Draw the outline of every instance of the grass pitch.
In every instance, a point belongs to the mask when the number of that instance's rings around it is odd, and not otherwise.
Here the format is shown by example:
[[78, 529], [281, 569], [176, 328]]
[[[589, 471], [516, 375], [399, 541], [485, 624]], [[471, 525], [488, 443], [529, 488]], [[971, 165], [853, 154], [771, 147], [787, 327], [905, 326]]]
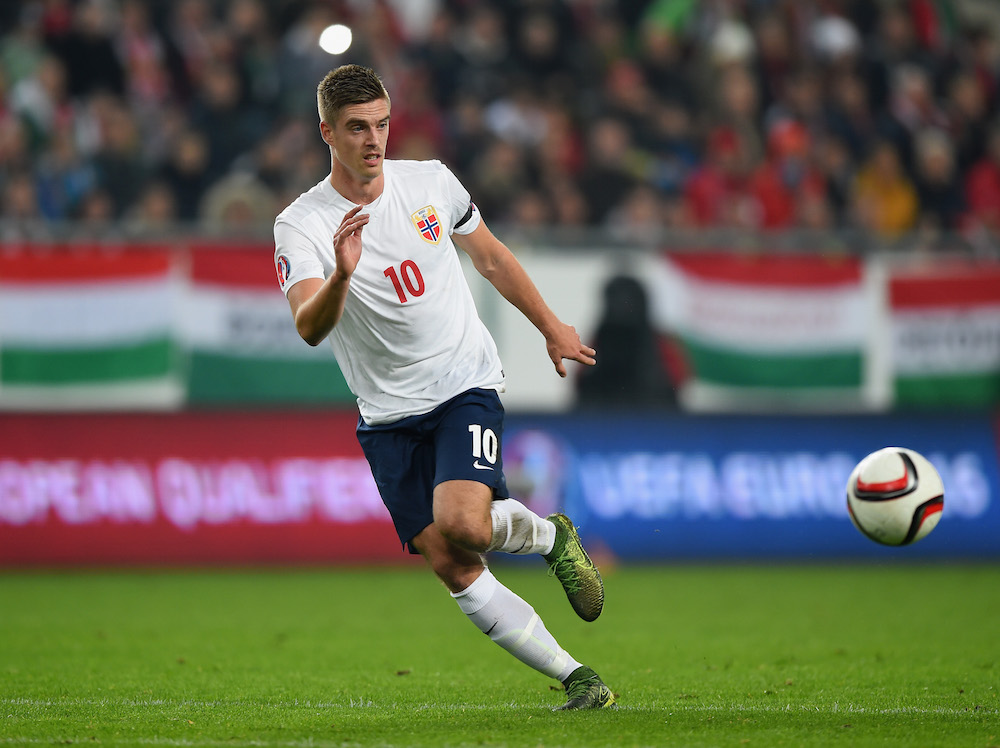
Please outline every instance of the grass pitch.
[[953, 746], [986, 748], [1000, 743], [1000, 565], [699, 566], [623, 567], [606, 570], [607, 604], [603, 617], [589, 625], [575, 618], [558, 585], [539, 563], [494, 567], [499, 578], [533, 604], [566, 649], [598, 670], [619, 696], [620, 709], [578, 713], [551, 713], [562, 698], [547, 679], [516, 662], [475, 629], [424, 568], [175, 572], [4, 573], [0, 578], [0, 745], [70, 744], [194, 746]]

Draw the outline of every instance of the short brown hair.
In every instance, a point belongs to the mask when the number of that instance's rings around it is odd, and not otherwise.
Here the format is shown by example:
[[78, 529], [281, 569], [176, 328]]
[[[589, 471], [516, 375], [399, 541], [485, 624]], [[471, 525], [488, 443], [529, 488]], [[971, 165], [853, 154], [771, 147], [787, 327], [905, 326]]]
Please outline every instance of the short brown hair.
[[320, 119], [328, 124], [333, 125], [344, 107], [357, 104], [363, 104], [383, 98], [389, 103], [389, 96], [378, 74], [370, 68], [355, 64], [345, 64], [328, 73], [319, 84], [317, 88], [317, 103]]

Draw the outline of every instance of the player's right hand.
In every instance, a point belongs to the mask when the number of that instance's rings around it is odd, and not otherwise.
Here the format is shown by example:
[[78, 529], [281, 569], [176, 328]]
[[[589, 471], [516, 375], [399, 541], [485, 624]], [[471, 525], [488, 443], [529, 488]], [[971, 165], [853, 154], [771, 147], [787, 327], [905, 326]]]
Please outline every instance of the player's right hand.
[[370, 218], [369, 214], [360, 212], [364, 206], [359, 204], [346, 213], [334, 236], [333, 245], [337, 265], [335, 274], [348, 278], [352, 275], [360, 259], [362, 250], [362, 243], [361, 239], [363, 227], [367, 224]]

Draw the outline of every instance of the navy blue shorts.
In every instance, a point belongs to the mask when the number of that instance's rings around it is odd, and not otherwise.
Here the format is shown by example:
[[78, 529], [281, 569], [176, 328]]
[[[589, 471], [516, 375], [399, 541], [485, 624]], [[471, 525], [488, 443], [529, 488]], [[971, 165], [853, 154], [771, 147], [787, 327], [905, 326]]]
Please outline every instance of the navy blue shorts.
[[507, 489], [502, 467], [501, 446], [504, 410], [497, 391], [484, 389], [473, 389], [453, 398], [426, 414], [408, 417], [389, 424], [367, 426], [359, 417], [357, 436], [369, 464], [382, 499], [389, 511], [401, 542], [413, 553], [418, 553], [409, 542], [433, 521], [433, 490], [438, 483], [459, 479], [483, 483], [492, 489], [494, 497], [507, 498]]

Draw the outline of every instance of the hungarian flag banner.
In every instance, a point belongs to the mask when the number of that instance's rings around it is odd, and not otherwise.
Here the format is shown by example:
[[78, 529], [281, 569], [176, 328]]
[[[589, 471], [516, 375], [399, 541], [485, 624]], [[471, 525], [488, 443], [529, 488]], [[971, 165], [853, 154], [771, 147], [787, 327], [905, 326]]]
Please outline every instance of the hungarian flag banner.
[[680, 393], [687, 406], [697, 409], [786, 407], [857, 407], [865, 401], [864, 353], [867, 335], [866, 320], [869, 302], [865, 289], [861, 262], [855, 257], [701, 251], [696, 253], [670, 253], [662, 257], [653, 306], [658, 326], [677, 341], [689, 376]]
[[73, 249], [55, 248], [50, 252], [10, 253], [0, 266], [0, 399], [7, 407], [58, 408], [65, 406], [98, 408], [113, 407], [158, 408], [176, 407], [183, 399], [183, 383], [179, 376], [178, 352], [172, 338], [178, 281], [173, 271], [173, 254], [165, 249], [150, 248], [139, 251], [92, 248]]
[[1000, 263], [992, 261], [929, 260], [919, 267], [902, 267], [891, 269], [889, 283], [895, 400], [897, 406], [958, 407], [988, 407], [1000, 401]]
[[188, 398], [193, 403], [289, 403], [299, 402], [353, 403], [354, 399], [327, 342], [311, 348], [296, 332], [288, 303], [278, 285], [273, 259], [273, 245], [229, 247], [214, 243], [207, 246], [191, 246], [189, 280], [180, 323], [180, 336], [189, 355]]

